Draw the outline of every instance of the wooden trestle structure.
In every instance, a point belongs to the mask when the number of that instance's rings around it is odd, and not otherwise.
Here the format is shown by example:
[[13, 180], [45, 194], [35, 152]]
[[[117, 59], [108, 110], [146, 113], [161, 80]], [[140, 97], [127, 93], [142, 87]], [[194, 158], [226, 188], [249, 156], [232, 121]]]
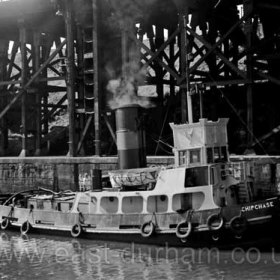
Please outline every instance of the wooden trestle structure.
[[[86, 154], [103, 155], [102, 142], [115, 142], [113, 114], [109, 114], [107, 85], [110, 80], [124, 79], [134, 71], [141, 73], [145, 70], [145, 85], [155, 85], [157, 107], [163, 105], [166, 86], [170, 96], [180, 96], [178, 109], [181, 121], [192, 121], [195, 117], [190, 109], [192, 100], [198, 96], [202, 99], [203, 93], [233, 87], [245, 89], [247, 108], [245, 122], [248, 128], [247, 139], [248, 147], [253, 143], [254, 119], [253, 109], [254, 101], [254, 88], [256, 84], [263, 83], [280, 85], [280, 71], [277, 66], [280, 52], [279, 41], [280, 23], [275, 21], [280, 12], [280, 4], [266, 0], [199, 0], [77, 0], [9, 0], [0, 2], [0, 154], [4, 155], [8, 148], [8, 132], [11, 128], [11, 117], [16, 116], [20, 123], [17, 128], [22, 140], [21, 156], [41, 155], [49, 131], [49, 120], [56, 115], [67, 106], [69, 115], [69, 156], [75, 156], [83, 154], [85, 140], [91, 133], [94, 143], [94, 148]], [[56, 104], [50, 104], [47, 97], [55, 92], [64, 93]], [[33, 151], [31, 155], [28, 140], [30, 134], [34, 136]], [[209, 117], [201, 101], [200, 106], [200, 116]], [[101, 138], [105, 126], [110, 137]], [[134, 76], [132, 83], [140, 83]], [[126, 67], [131, 61], [132, 67]], [[137, 67], [132, 66], [136, 60]], [[260, 25], [263, 31], [260, 36]]]

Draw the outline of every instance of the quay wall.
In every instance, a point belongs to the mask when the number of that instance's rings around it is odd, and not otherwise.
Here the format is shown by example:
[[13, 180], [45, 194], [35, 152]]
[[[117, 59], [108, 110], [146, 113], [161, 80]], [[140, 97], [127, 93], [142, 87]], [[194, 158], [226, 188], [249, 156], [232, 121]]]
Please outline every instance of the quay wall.
[[[74, 191], [82, 187], [90, 188], [92, 184], [92, 170], [97, 169], [102, 170], [102, 175], [106, 175], [108, 170], [116, 170], [118, 165], [118, 161], [117, 157], [77, 157], [73, 158], [69, 157], [28, 157], [24, 158], [16, 157], [2, 157], [0, 160], [0, 193], [12, 193], [25, 190], [36, 189], [39, 187], [47, 188], [55, 191], [70, 190]], [[268, 191], [280, 185], [280, 156], [231, 156], [231, 161], [235, 162], [241, 160], [250, 161], [253, 169], [255, 183], [261, 188]], [[174, 162], [173, 157], [155, 156], [157, 157], [149, 156], [147, 159], [148, 166], [152, 166], [156, 165], [161, 166], [172, 165]]]
[[[98, 169], [102, 170], [102, 175], [106, 175], [108, 170], [116, 170], [118, 165], [118, 161], [117, 157], [44, 157], [28, 157], [24, 158], [16, 157], [2, 157], [0, 160], [0, 193], [12, 193], [26, 190], [37, 189], [38, 187], [47, 188], [55, 191], [70, 190], [74, 191], [82, 185], [87, 188], [90, 188], [92, 181], [92, 169]], [[160, 165], [164, 166], [173, 164], [173, 157], [148, 157], [147, 161], [149, 165]]]

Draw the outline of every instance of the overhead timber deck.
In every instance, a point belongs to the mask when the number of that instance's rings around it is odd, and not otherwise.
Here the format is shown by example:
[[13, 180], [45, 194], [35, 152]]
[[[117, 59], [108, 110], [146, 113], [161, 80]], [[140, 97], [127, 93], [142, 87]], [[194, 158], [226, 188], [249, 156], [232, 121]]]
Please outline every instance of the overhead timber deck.
[[[59, 186], [74, 185], [72, 177], [67, 179], [67, 174], [72, 176], [76, 171], [81, 175], [93, 168], [107, 169], [117, 168], [116, 149], [116, 134], [114, 122], [114, 111], [107, 104], [113, 93], [107, 90], [108, 83], [113, 80], [129, 79], [133, 69], [126, 66], [137, 65], [136, 70], [144, 70], [143, 86], [149, 86], [154, 94], [155, 108], [144, 110], [148, 117], [146, 121], [147, 155], [165, 155], [171, 152], [172, 146], [168, 122], [187, 122], [190, 116], [188, 105], [192, 101], [195, 108], [193, 119], [206, 118], [214, 120], [220, 117], [229, 117], [229, 136], [231, 152], [237, 154], [255, 148], [263, 154], [280, 154], [279, 130], [280, 117], [278, 105], [280, 80], [279, 59], [280, 55], [279, 30], [280, 5], [274, 0], [92, 0], [0, 0], [0, 150], [1, 188], [9, 188], [13, 186], [32, 186], [41, 184], [56, 187], [55, 177], [60, 179]], [[67, 111], [65, 122], [56, 125], [62, 133], [57, 136], [50, 123]], [[259, 158], [269, 165], [278, 164], [278, 157]], [[170, 162], [156, 157], [148, 164], [167, 164]]]
[[37, 30], [43, 33], [46, 32], [50, 32], [55, 34], [64, 35], [64, 22], [62, 18], [56, 15], [56, 11], [50, 1], [40, 0], [10, 0], [8, 1], [0, 1], [0, 39], [18, 40], [19, 36], [19, 27], [23, 21], [25, 26], [33, 30]]

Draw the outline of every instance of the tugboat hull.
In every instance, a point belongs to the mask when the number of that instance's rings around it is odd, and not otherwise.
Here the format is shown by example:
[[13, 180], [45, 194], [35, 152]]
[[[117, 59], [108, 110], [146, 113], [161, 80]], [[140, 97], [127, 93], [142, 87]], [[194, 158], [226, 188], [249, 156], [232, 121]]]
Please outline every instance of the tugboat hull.
[[[279, 201], [278, 197], [273, 199], [266, 200], [234, 207], [227, 207], [211, 210], [198, 211], [179, 213], [151, 214], [153, 215], [142, 214], [120, 215], [93, 214], [83, 215], [79, 213], [64, 213], [57, 211], [48, 211], [27, 209], [10, 206], [0, 206], [0, 211], [2, 219], [1, 230], [17, 230], [24, 234], [35, 233], [57, 235], [97, 240], [135, 243], [174, 247], [180, 247], [207, 248], [212, 247], [224, 249], [239, 247], [245, 248], [254, 247], [262, 249], [274, 248], [278, 250], [280, 244], [278, 238], [280, 231], [279, 220], [280, 222]], [[185, 222], [189, 219], [189, 223]], [[182, 225], [181, 229], [178, 225]]]

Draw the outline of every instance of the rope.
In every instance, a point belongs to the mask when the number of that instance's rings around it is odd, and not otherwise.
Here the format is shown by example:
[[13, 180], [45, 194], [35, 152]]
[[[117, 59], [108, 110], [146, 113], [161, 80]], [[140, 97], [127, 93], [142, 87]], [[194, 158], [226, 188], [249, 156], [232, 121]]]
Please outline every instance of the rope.
[[27, 220], [29, 221], [29, 218], [31, 214], [32, 216], [33, 223], [35, 223], [34, 220], [35, 222], [34, 218], [34, 214], [33, 216], [34, 212], [33, 213], [34, 206], [32, 205], [30, 205], [30, 209]]
[[9, 213], [7, 217], [12, 217], [12, 215], [14, 211], [14, 205], [11, 205], [11, 208]]
[[220, 4], [221, 0], [217, 0], [219, 1], [215, 4], [214, 8], [218, 8], [216, 7]]
[[[160, 139], [157, 140], [155, 139], [151, 136], [151, 139], [157, 143], [158, 149], [159, 147], [159, 143], [161, 143], [172, 149], [175, 147], [172, 146]], [[173, 153], [167, 150], [162, 147], [160, 147], [162, 150], [168, 154], [173, 155]]]
[[153, 222], [153, 218], [154, 218], [154, 222], [155, 226], [158, 226], [156, 215], [156, 213], [154, 212], [152, 213], [151, 222]]
[[79, 217], [79, 222], [80, 226], [82, 224], [84, 224], [85, 220], [83, 213], [79, 211], [81, 210], [77, 209]]
[[186, 222], [191, 222], [191, 221], [194, 211], [195, 210], [191, 209], [187, 211]]

